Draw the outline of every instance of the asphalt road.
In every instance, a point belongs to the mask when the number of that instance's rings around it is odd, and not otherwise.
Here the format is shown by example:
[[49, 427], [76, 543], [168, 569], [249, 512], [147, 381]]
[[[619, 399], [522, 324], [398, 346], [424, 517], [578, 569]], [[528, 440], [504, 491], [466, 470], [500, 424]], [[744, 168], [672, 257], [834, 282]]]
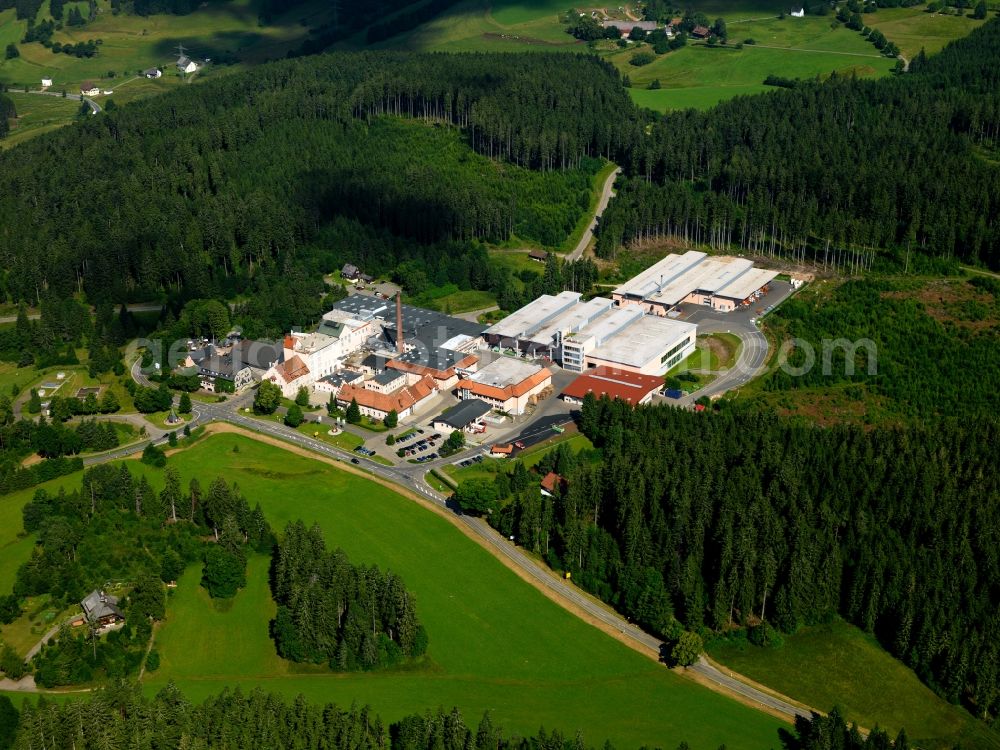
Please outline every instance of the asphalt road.
[[[355, 453], [343, 450], [275, 422], [253, 419], [240, 412], [252, 400], [252, 393], [248, 392], [221, 403], [195, 403], [190, 425], [224, 422], [279, 439], [345, 463], [357, 459], [357, 466], [385, 480], [399, 484], [418, 493], [429, 501], [451, 513], [497, 555], [508, 560], [537, 583], [596, 620], [619, 631], [622, 636], [657, 657], [664, 653], [663, 642], [632, 624], [618, 614], [592, 599], [571, 583], [554, 577], [551, 572], [495, 531], [482, 519], [464, 514], [444, 496], [426, 484], [425, 475], [429, 469], [459, 460], [463, 453], [423, 464], [403, 463], [392, 467], [381, 465]], [[739, 695], [743, 700], [764, 710], [782, 715], [792, 720], [797, 716], [809, 716], [808, 712], [739, 680], [734, 675], [725, 673], [702, 659], [688, 669], [720, 688], [721, 692]], [[568, 410], [548, 403], [563, 404], [551, 398], [521, 426], [519, 439], [538, 441], [552, 434], [551, 425], [565, 423], [569, 418]], [[140, 444], [86, 459], [88, 464], [112, 460], [140, 451], [144, 446]], [[141, 384], [149, 384], [136, 361], [132, 369], [133, 377]], [[748, 355], [748, 360], [766, 355], [766, 340], [763, 354]], [[464, 455], [473, 454], [471, 448]]]
[[90, 107], [94, 115], [103, 110], [92, 98], [86, 97], [79, 94], [74, 94], [66, 93], [64, 97], [62, 92], [35, 90], [26, 92], [28, 93], [51, 96], [77, 101], [84, 100]]
[[[129, 304], [125, 307], [131, 312], [158, 312], [162, 309], [162, 305], [157, 303], [140, 303], [136, 304]], [[14, 323], [17, 319], [16, 315], [12, 316], [6, 316], [0, 317], [0, 324]], [[40, 319], [40, 313], [36, 312], [31, 312], [26, 316], [30, 319]]]
[[593, 236], [593, 232], [597, 225], [599, 219], [605, 210], [613, 194], [613, 186], [617, 177], [621, 172], [620, 166], [608, 176], [603, 186], [601, 195], [597, 205], [595, 214], [588, 227], [584, 232], [576, 247], [566, 256], [566, 260], [571, 261], [575, 261], [579, 259], [590, 243]]
[[706, 396], [710, 399], [743, 386], [757, 376], [767, 360], [769, 352], [769, 343], [757, 324], [761, 317], [767, 314], [788, 298], [794, 290], [787, 282], [772, 282], [770, 292], [753, 305], [730, 313], [721, 313], [699, 305], [681, 305], [681, 320], [698, 324], [698, 335], [724, 332], [733, 334], [740, 338], [742, 344], [739, 357], [733, 366], [720, 374], [706, 386], [679, 399], [660, 398], [663, 403], [681, 407], [691, 407], [697, 399]]

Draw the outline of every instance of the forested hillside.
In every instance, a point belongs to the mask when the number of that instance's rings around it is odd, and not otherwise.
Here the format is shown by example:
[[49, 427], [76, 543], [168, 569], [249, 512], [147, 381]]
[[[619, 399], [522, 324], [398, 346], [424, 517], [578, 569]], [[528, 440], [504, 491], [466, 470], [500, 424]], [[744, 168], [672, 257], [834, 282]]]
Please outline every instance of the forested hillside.
[[[953, 278], [922, 280], [875, 278], [850, 280], [838, 285], [818, 285], [790, 298], [768, 318], [768, 327], [778, 340], [810, 342], [818, 366], [804, 367], [809, 354], [802, 346], [793, 350], [786, 359], [796, 376], [777, 366], [761, 379], [766, 410], [784, 395], [810, 390], [841, 393], [859, 406], [868, 421], [951, 418], [974, 421], [984, 415], [1000, 412], [1000, 399], [995, 374], [1000, 370], [1000, 281], [980, 275], [971, 279]], [[823, 367], [824, 349], [820, 342], [837, 342], [838, 346], [828, 348], [830, 368]], [[956, 377], [957, 373], [976, 374], [972, 377]]]
[[903, 257], [906, 249], [1000, 267], [1000, 173], [995, 156], [1000, 140], [1000, 20], [994, 20], [930, 58], [916, 57], [905, 75], [871, 82], [838, 77], [756, 97], [741, 97], [706, 112], [687, 111], [669, 114], [657, 122], [645, 143], [629, 151], [626, 163], [627, 179], [601, 221], [598, 254], [610, 258], [622, 243], [674, 234], [719, 248], [731, 244], [752, 252], [780, 252], [849, 266], [856, 271], [861, 259], [843, 253], [844, 248], [890, 248]]
[[[333, 220], [376, 226], [417, 241], [412, 255], [429, 258], [421, 270], [432, 279], [456, 256], [473, 252], [476, 239], [503, 241], [513, 234], [545, 244], [561, 240], [582, 214], [596, 157], [613, 151], [633, 122], [615, 123], [630, 105], [616, 75], [593, 59], [552, 55], [428, 56], [397, 54], [338, 54], [272, 64], [129, 106], [38, 139], [0, 157], [0, 247], [12, 298], [34, 300], [47, 290], [64, 295], [82, 288], [91, 300], [149, 297], [166, 289], [183, 298], [223, 296], [266, 288], [273, 296], [300, 296], [307, 276], [354, 260], [351, 246], [317, 247], [317, 233]], [[475, 156], [443, 123], [454, 121], [474, 144], [495, 157], [510, 156], [524, 167]], [[469, 289], [470, 262], [462, 279], [448, 280]], [[399, 114], [408, 122], [385, 122], [379, 114]]]
[[1000, 580], [1000, 483], [995, 464], [1000, 425], [983, 415], [973, 421], [903, 429], [819, 428], [794, 424], [758, 410], [735, 407], [700, 414], [664, 407], [633, 407], [587, 397], [582, 410], [581, 429], [602, 451], [599, 459], [562, 452], [540, 466], [566, 477], [567, 490], [552, 499], [539, 495], [536, 484], [510, 477], [490, 518], [503, 534], [515, 534], [519, 543], [545, 556], [553, 567], [572, 571], [573, 580], [654, 631], [670, 635], [674, 616], [690, 628], [769, 624], [787, 632], [837, 613], [871, 633], [945, 698], [964, 702], [977, 716], [996, 716], [1000, 708], [1000, 616], [995, 603]]
[[[583, 212], [585, 183], [601, 156], [620, 162], [628, 175], [600, 224], [598, 252], [609, 257], [621, 243], [670, 233], [717, 246], [733, 243], [751, 251], [811, 252], [843, 265], [843, 247], [888, 247], [997, 265], [999, 259], [1000, 173], [991, 157], [1000, 133], [1000, 21], [994, 21], [932, 59], [917, 58], [906, 76], [874, 82], [839, 79], [731, 102], [708, 113], [680, 112], [650, 123], [634, 109], [615, 71], [592, 57], [554, 55], [419, 55], [400, 53], [341, 53], [275, 63], [123, 108], [29, 142], [0, 158], [0, 247], [12, 299], [33, 301], [48, 289], [60, 295], [83, 289], [92, 300], [124, 301], [169, 292], [181, 299], [257, 292], [305, 304], [299, 291], [318, 273], [355, 259], [349, 247], [318, 244], [319, 232], [336, 221], [356, 223], [340, 236], [373, 238], [368, 226], [413, 240], [423, 276], [471, 289], [474, 262], [454, 269], [453, 258], [470, 255], [477, 240], [504, 241], [513, 235], [545, 245], [556, 245]], [[436, 132], [449, 122], [458, 132]]]

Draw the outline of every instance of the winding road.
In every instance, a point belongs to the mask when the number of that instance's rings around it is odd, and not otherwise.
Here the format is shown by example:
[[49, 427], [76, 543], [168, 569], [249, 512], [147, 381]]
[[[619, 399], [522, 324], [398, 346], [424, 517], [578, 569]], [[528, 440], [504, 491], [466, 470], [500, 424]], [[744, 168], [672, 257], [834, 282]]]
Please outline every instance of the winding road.
[[[240, 413], [252, 400], [252, 393], [248, 392], [221, 403], [198, 403], [194, 405], [192, 425], [222, 422], [289, 443], [317, 454], [345, 462], [356, 459], [364, 470], [382, 479], [417, 493], [452, 516], [455, 521], [463, 526], [492, 554], [507, 561], [538, 586], [549, 592], [554, 600], [574, 613], [582, 612], [588, 617], [617, 632], [622, 640], [654, 659], [659, 659], [664, 651], [664, 643], [589, 596], [570, 582], [556, 578], [551, 571], [499, 534], [480, 518], [466, 515], [444, 495], [431, 488], [424, 479], [428, 470], [460, 460], [460, 455], [421, 464], [406, 463], [389, 467], [305, 435], [278, 422], [256, 419]], [[704, 685], [759, 709], [792, 721], [798, 716], [810, 716], [810, 711], [740, 680], [734, 674], [725, 672], [702, 658], [688, 669]], [[761, 333], [763, 351], [758, 345], [744, 346], [740, 359], [745, 364], [742, 371], [738, 364], [730, 372], [741, 372], [733, 378], [743, 378], [747, 372], [755, 372], [766, 356], [767, 344]], [[85, 461], [95, 463], [120, 458], [143, 449], [140, 445], [128, 447]], [[133, 376], [140, 384], [149, 384], [136, 361], [132, 369]], [[537, 417], [550, 420], [555, 417], [540, 409]], [[532, 432], [530, 423], [521, 427], [522, 434]]]
[[[464, 514], [449, 498], [430, 487], [425, 480], [428, 470], [460, 460], [461, 454], [421, 464], [404, 463], [392, 466], [386, 466], [296, 431], [279, 422], [252, 418], [242, 413], [252, 400], [253, 392], [246, 392], [219, 403], [194, 402], [190, 426], [216, 422], [230, 424], [344, 463], [358, 462], [356, 466], [381, 479], [416, 493], [449, 515], [486, 549], [509, 564], [563, 607], [613, 633], [633, 648], [658, 661], [665, 651], [665, 644], [582, 591], [572, 583], [555, 577], [552, 571], [495, 531], [480, 518]], [[739, 679], [735, 674], [723, 671], [702, 657], [698, 662], [678, 671], [691, 673], [697, 682], [758, 709], [791, 721], [800, 716], [809, 716], [811, 711]], [[766, 359], [768, 347], [766, 339], [754, 326], [753, 332], [741, 331], [744, 344], [737, 365], [710, 385], [718, 392], [750, 379]], [[87, 466], [135, 455], [146, 446], [141, 442], [84, 459]], [[551, 409], [540, 409], [520, 428], [522, 436], [546, 425], [533, 423], [567, 421], [570, 416], [550, 413]], [[137, 383], [149, 386], [150, 382], [141, 369], [141, 360], [135, 360], [130, 373]], [[165, 430], [151, 435], [152, 442], [162, 444], [168, 439]], [[715, 330], [712, 321], [699, 323], [706, 330]], [[481, 448], [468, 450], [469, 455]]]
[[588, 227], [584, 232], [576, 246], [566, 257], [567, 261], [575, 261], [579, 259], [589, 245], [591, 241], [598, 222], [614, 194], [613, 187], [617, 177], [622, 172], [621, 168], [617, 167], [605, 180], [595, 213]]

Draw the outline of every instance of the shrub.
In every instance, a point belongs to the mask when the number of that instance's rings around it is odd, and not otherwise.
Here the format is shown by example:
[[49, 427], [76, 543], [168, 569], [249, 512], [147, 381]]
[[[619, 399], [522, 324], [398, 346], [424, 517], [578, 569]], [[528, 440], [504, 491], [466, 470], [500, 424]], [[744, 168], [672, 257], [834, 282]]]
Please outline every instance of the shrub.
[[639, 51], [630, 58], [629, 63], [634, 66], [639, 67], [647, 65], [655, 61], [657, 56], [651, 51]]
[[142, 462], [155, 467], [161, 468], [166, 465], [166, 457], [163, 450], [149, 442], [144, 449], [141, 460]]

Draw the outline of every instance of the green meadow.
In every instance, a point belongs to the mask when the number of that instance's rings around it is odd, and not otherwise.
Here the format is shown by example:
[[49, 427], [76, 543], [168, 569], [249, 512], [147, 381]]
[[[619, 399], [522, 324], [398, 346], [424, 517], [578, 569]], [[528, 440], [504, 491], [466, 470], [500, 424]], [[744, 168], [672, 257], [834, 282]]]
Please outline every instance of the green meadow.
[[[719, 747], [753, 750], [775, 746], [778, 721], [693, 684], [631, 650], [552, 603], [441, 516], [364, 477], [236, 434], [211, 435], [168, 459], [185, 481], [197, 476], [204, 486], [217, 474], [237, 483], [251, 503], [259, 502], [277, 531], [294, 518], [319, 523], [329, 543], [344, 548], [353, 560], [398, 571], [418, 599], [418, 612], [430, 635], [431, 646], [424, 660], [405, 669], [358, 674], [337, 674], [320, 667], [287, 663], [276, 656], [266, 628], [274, 610], [267, 582], [268, 558], [251, 557], [247, 585], [232, 601], [212, 601], [199, 585], [200, 566], [190, 566], [170, 595], [167, 618], [155, 634], [162, 667], [145, 678], [146, 689], [153, 691], [173, 680], [195, 701], [228, 686], [262, 687], [290, 696], [301, 693], [315, 701], [370, 703], [387, 721], [434, 706], [457, 706], [474, 721], [487, 709], [508, 732], [530, 732], [541, 726], [582, 733], [588, 743], [609, 739], [619, 747], [674, 746], [683, 740], [695, 748]], [[1000, 748], [998, 737], [962, 710], [939, 700], [910, 670], [883, 651], [873, 639], [841, 621], [800, 630], [775, 651], [725, 644], [711, 647], [711, 655], [730, 668], [811, 705], [828, 708], [836, 704], [862, 726], [904, 727], [922, 747]], [[20, 510], [34, 489], [0, 497], [0, 591], [9, 590], [17, 567], [30, 553], [33, 537], [19, 538]], [[146, 474], [157, 488], [162, 482], [162, 471], [131, 461], [131, 471]], [[49, 489], [77, 486], [80, 474], [47, 483]]]
[[[781, 722], [688, 682], [573, 616], [540, 594], [443, 518], [383, 486], [335, 467], [242, 437], [228, 434], [209, 437], [170, 458], [185, 480], [197, 475], [204, 485], [218, 474], [236, 482], [252, 504], [259, 501], [276, 530], [295, 518], [320, 524], [330, 544], [343, 547], [355, 562], [374, 563], [398, 572], [418, 598], [418, 612], [432, 640], [426, 661], [403, 670], [346, 675], [278, 660], [266, 632], [273, 609], [267, 584], [267, 559], [251, 559], [248, 586], [231, 602], [211, 602], [198, 585], [199, 570], [190, 567], [169, 600], [168, 618], [156, 632], [162, 667], [145, 679], [149, 690], [156, 690], [172, 679], [196, 701], [229, 685], [260, 686], [289, 695], [302, 693], [312, 700], [369, 703], [387, 720], [435, 706], [457, 706], [474, 721], [487, 709], [510, 732], [531, 732], [542, 726], [582, 733], [593, 744], [608, 738], [619, 747], [674, 746], [684, 739], [694, 747], [757, 750], [774, 745]], [[24, 498], [0, 497], [0, 512], [10, 513], [13, 524]], [[156, 487], [162, 481], [161, 472], [133, 461], [131, 470], [148, 474]], [[28, 550], [5, 560], [4, 568], [15, 566]]]
[[[241, 64], [253, 64], [284, 57], [286, 52], [299, 44], [307, 32], [305, 24], [322, 22], [329, 8], [317, 0], [266, 26], [258, 24], [258, 0], [212, 0], [190, 15], [154, 15], [146, 17], [112, 13], [109, 0], [97, 0], [98, 17], [81, 27], [64, 26], [53, 35], [53, 42], [67, 43], [103, 39], [98, 54], [91, 58], [77, 58], [70, 55], [53, 53], [39, 43], [21, 44], [27, 21], [16, 20], [13, 9], [0, 12], [0, 41], [4, 47], [12, 41], [18, 45], [20, 57], [10, 60], [0, 60], [0, 82], [27, 84], [37, 88], [43, 76], [52, 76], [55, 90], [78, 91], [79, 84], [85, 80], [97, 82], [102, 89], [116, 90], [123, 85], [151, 93], [163, 91], [185, 83], [172, 65], [177, 57], [177, 44], [183, 44], [192, 58], [199, 62], [205, 59], [238, 58]], [[159, 65], [165, 73], [163, 78], [136, 86], [128, 82], [138, 71]], [[225, 70], [225, 66], [217, 69], [210, 64], [194, 76], [193, 80]], [[50, 18], [49, 3], [44, 1], [38, 15], [39, 20]]]
[[487, 0], [467, 0], [454, 6], [439, 16], [412, 30], [374, 46], [387, 48], [426, 51], [567, 51], [587, 52], [588, 47], [567, 34], [560, 18], [570, 6], [562, 0], [539, 0], [533, 3], [526, 0], [498, 0], [492, 3]]
[[[608, 59], [630, 78], [631, 86], [630, 93], [637, 104], [659, 111], [692, 107], [704, 109], [736, 96], [774, 90], [762, 84], [768, 75], [808, 79], [828, 77], [832, 73], [872, 77], [888, 74], [894, 66], [894, 61], [880, 55], [858, 35], [842, 28], [829, 33], [840, 37], [827, 39], [812, 49], [754, 45], [745, 45], [739, 50], [734, 42], [726, 46], [710, 47], [704, 44], [690, 44], [679, 50], [658, 57], [653, 63], [637, 68], [628, 63], [635, 51], [627, 50], [610, 55]], [[649, 84], [658, 79], [662, 87], [658, 90], [648, 90]]]
[[814, 706], [839, 706], [847, 719], [867, 728], [879, 726], [894, 736], [904, 726], [911, 742], [925, 748], [948, 748], [957, 747], [1000, 748], [1000, 733], [990, 730], [960, 707], [951, 705], [936, 695], [903, 664], [884, 651], [873, 637], [839, 619], [829, 623], [806, 627], [785, 639], [781, 647], [774, 649], [729, 644], [710, 647], [710, 655], [730, 668], [772, 688]]
[[899, 46], [903, 56], [909, 59], [924, 49], [927, 54], [937, 52], [952, 40], [966, 35], [985, 22], [966, 17], [915, 12], [918, 8], [880, 9], [877, 13], [865, 15], [865, 22], [870, 26], [879, 30]]
[[18, 117], [12, 123], [12, 129], [8, 136], [0, 142], [0, 149], [9, 148], [32, 137], [64, 125], [75, 117], [81, 105], [79, 101], [58, 97], [21, 93], [12, 91], [7, 94], [14, 102]]

